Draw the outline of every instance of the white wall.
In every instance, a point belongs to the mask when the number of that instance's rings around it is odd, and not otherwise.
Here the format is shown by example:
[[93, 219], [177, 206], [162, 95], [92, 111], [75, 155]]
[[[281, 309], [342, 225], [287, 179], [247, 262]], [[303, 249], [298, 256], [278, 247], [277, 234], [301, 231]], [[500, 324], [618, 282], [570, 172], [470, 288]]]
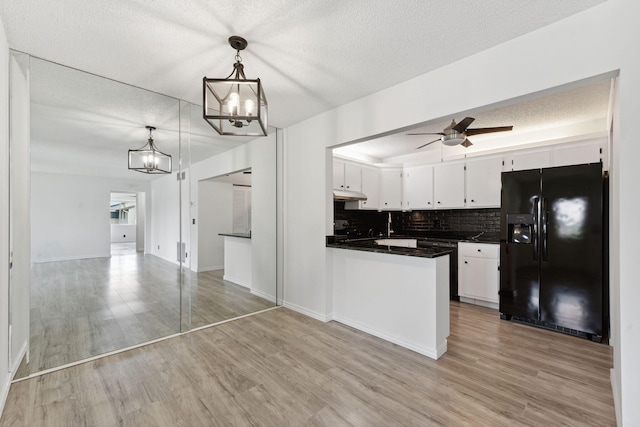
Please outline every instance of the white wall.
[[198, 202], [197, 206], [198, 220], [197, 235], [198, 249], [197, 272], [224, 269], [224, 237], [218, 233], [230, 233], [232, 226], [232, 212], [231, 208], [233, 191], [233, 184], [209, 181], [198, 181]]
[[150, 236], [145, 232], [147, 225], [146, 217], [147, 213], [147, 208], [146, 193], [142, 192], [138, 192], [136, 195], [136, 238], [135, 236], [136, 244], [136, 252], [146, 252], [147, 244], [148, 239], [149, 241]]
[[135, 180], [127, 181], [105, 178], [33, 172], [31, 176], [32, 182], [31, 200], [32, 262], [41, 262], [110, 256], [110, 223], [109, 214], [110, 192], [115, 191], [146, 191], [149, 187], [148, 182]]
[[137, 228], [136, 224], [110, 224], [110, 242], [113, 243], [136, 242], [136, 234]]
[[7, 231], [9, 227], [9, 98], [8, 90], [9, 86], [9, 49], [3, 24], [0, 18], [0, 231], [1, 240], [0, 245], [0, 412], [4, 407], [10, 383], [8, 342], [9, 344], [8, 321], [9, 305], [7, 296], [9, 287], [9, 268], [7, 260], [9, 259], [9, 237]]
[[277, 250], [277, 179], [276, 170], [277, 164], [276, 151], [276, 133], [274, 132], [267, 137], [254, 140], [249, 144], [252, 156], [251, 222], [252, 260], [252, 292], [275, 303], [276, 299]]
[[589, 10], [388, 89], [363, 98], [290, 127], [286, 130], [285, 153], [285, 217], [287, 230], [285, 236], [285, 305], [322, 319], [331, 318], [331, 305], [328, 297], [332, 285], [328, 277], [324, 237], [331, 229], [331, 214], [327, 172], [325, 148], [377, 135], [438, 118], [455, 116], [527, 98], [532, 93], [544, 91], [580, 80], [620, 70], [619, 125], [613, 141], [618, 160], [612, 171], [614, 191], [620, 193], [613, 203], [611, 226], [624, 230], [618, 241], [612, 240], [612, 254], [620, 255], [611, 265], [619, 264], [619, 279], [615, 276], [611, 285], [620, 295], [619, 313], [612, 313], [614, 326], [619, 315], [619, 340], [616, 336], [614, 394], [617, 400], [621, 424], [630, 426], [640, 424], [640, 406], [635, 404], [640, 398], [640, 321], [635, 314], [635, 307], [640, 298], [635, 261], [640, 231], [635, 218], [640, 208], [637, 186], [640, 181], [640, 169], [635, 164], [640, 157], [640, 146], [637, 142], [637, 114], [640, 108], [640, 55], [630, 54], [634, 41], [640, 39], [640, 31], [635, 20], [640, 14], [640, 6], [632, 0], [609, 0]]
[[[178, 181], [176, 172], [153, 180], [151, 183], [151, 193], [152, 209], [150, 210], [151, 226], [151, 232], [149, 242], [151, 247], [146, 249], [146, 253], [150, 253], [175, 264], [179, 264], [177, 246], [180, 241], [180, 183], [188, 181]], [[188, 243], [188, 240], [183, 237], [183, 241]], [[188, 257], [193, 256], [188, 252]]]
[[16, 56], [12, 55], [11, 60], [10, 78], [11, 82], [10, 91], [10, 148], [11, 152], [10, 183], [11, 188], [10, 201], [10, 224], [11, 241], [10, 250], [13, 255], [13, 264], [10, 277], [10, 324], [11, 338], [10, 367], [13, 377], [28, 348], [30, 319], [30, 276], [31, 272], [30, 227], [30, 161], [30, 107], [28, 58], [24, 55], [19, 54]]

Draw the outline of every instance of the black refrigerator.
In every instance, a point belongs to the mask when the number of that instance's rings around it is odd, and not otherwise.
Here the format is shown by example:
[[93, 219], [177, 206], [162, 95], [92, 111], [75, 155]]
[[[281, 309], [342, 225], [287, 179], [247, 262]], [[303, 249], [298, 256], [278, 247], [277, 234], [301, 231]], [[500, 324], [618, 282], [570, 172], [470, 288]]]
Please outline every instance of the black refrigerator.
[[599, 342], [606, 338], [608, 330], [608, 286], [606, 286], [604, 245], [606, 241], [605, 204], [602, 164], [591, 164], [508, 172], [502, 174], [499, 311], [502, 319], [514, 320], [587, 338]]

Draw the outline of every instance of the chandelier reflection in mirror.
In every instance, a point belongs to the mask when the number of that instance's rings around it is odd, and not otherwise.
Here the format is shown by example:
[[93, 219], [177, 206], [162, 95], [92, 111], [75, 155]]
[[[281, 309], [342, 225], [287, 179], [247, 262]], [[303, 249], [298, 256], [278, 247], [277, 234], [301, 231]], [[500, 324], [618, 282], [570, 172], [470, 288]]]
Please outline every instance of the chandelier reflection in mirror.
[[141, 148], [136, 150], [129, 149], [128, 154], [128, 169], [149, 174], [169, 174], [172, 170], [172, 160], [171, 156], [158, 150], [155, 145], [152, 137], [152, 133], [156, 128], [152, 126], [145, 126], [149, 131], [149, 136], [147, 144]]
[[245, 49], [248, 44], [244, 38], [237, 36], [233, 36], [228, 39], [230, 44], [236, 51], [234, 69], [228, 77], [223, 79], [203, 78], [203, 118], [221, 135], [250, 136], [267, 136], [267, 103], [260, 79], [250, 80], [245, 77], [240, 51]]

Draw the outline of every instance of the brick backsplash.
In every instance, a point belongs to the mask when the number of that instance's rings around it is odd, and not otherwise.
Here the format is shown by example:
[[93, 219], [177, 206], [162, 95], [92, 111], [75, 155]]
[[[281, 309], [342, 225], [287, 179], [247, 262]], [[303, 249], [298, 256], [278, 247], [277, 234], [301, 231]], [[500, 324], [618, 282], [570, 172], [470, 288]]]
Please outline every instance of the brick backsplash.
[[[393, 228], [396, 234], [407, 234], [431, 231], [466, 231], [492, 233], [500, 233], [500, 209], [494, 208], [492, 209], [470, 209], [402, 212], [392, 212], [392, 218]], [[355, 210], [344, 210], [344, 202], [334, 201], [334, 219], [338, 225], [335, 230], [336, 234], [346, 234], [347, 230], [350, 234], [361, 235], [367, 235], [371, 229], [373, 233], [386, 232], [388, 213], [384, 212]]]
[[467, 231], [493, 233], [498, 233], [500, 230], [500, 209], [461, 209], [457, 210], [419, 211], [397, 213], [400, 222], [396, 228], [403, 234], [410, 234], [410, 232], [417, 232], [441, 230], [452, 231]]

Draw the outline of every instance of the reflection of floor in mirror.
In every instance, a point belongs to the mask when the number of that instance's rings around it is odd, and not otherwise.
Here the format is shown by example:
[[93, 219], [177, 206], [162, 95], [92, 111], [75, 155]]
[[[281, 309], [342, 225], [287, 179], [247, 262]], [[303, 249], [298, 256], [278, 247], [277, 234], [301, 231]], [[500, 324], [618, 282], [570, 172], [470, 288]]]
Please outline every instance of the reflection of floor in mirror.
[[136, 253], [136, 242], [122, 242], [118, 243], [111, 243], [111, 256], [131, 255]]
[[[28, 366], [23, 362], [15, 377], [19, 378], [36, 372], [177, 333], [180, 328], [180, 290], [178, 284], [179, 271], [176, 265], [152, 255], [135, 254], [112, 257], [34, 264], [31, 288], [31, 307], [30, 362]], [[247, 288], [222, 280], [223, 270], [191, 274], [192, 327], [202, 326], [272, 307], [273, 303], [252, 294]]]

